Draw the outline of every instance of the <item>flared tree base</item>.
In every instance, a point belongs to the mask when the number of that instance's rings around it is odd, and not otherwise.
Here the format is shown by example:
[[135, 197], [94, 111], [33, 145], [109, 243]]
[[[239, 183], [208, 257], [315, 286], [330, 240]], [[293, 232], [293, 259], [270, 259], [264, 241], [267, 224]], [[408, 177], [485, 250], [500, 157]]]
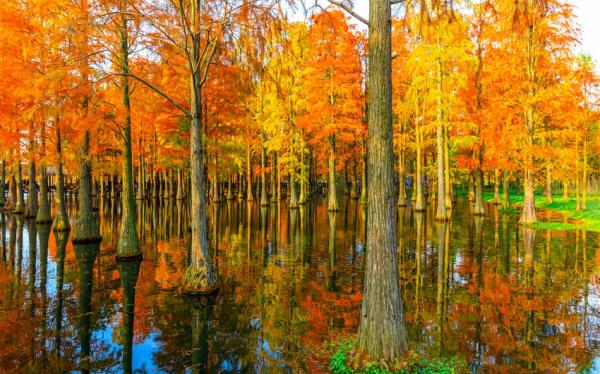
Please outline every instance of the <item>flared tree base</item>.
[[186, 295], [195, 296], [210, 295], [216, 293], [220, 286], [218, 280], [212, 279], [214, 276], [209, 276], [204, 268], [200, 268], [193, 266], [188, 266], [184, 276], [181, 288], [181, 292]]
[[55, 219], [52, 226], [52, 230], [56, 232], [66, 232], [70, 231], [71, 228], [69, 223], [68, 220], [64, 219]]

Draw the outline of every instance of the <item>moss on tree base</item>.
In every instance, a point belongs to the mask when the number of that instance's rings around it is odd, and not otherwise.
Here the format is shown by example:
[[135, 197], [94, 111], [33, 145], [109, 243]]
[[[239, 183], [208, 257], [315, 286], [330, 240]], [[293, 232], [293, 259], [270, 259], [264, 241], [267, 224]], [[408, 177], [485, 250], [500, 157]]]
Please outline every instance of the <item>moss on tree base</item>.
[[181, 293], [192, 296], [209, 295], [215, 293], [220, 287], [218, 280], [214, 279], [209, 279], [213, 277], [208, 277], [204, 268], [200, 268], [193, 266], [188, 266], [184, 276], [181, 288]]

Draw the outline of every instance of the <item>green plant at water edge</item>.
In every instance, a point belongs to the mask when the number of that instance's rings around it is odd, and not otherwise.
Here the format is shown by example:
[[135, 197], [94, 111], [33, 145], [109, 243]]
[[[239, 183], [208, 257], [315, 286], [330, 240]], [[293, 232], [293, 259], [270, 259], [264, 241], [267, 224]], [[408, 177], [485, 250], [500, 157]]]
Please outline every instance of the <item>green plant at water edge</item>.
[[[423, 357], [410, 357], [404, 362], [395, 363], [391, 365], [381, 362], [366, 362], [362, 368], [353, 368], [348, 365], [348, 360], [352, 354], [353, 343], [346, 343], [335, 352], [332, 357], [329, 368], [334, 374], [455, 374], [467, 372], [467, 365], [463, 360], [452, 357], [429, 358]], [[389, 369], [390, 366], [395, 367], [402, 367], [399, 369]]]

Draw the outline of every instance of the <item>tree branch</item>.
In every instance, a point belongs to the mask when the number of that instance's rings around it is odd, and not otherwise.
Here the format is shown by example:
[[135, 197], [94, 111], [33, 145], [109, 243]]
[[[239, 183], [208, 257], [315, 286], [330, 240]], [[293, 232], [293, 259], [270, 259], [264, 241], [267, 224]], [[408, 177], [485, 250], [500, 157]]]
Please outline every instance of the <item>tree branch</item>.
[[[360, 15], [354, 11], [348, 6], [344, 4], [340, 1], [332, 0], [328, 0], [328, 2], [341, 8], [349, 14], [361, 22], [368, 26], [369, 24], [368, 20]], [[397, 1], [399, 0], [394, 0]]]
[[146, 86], [170, 103], [182, 112], [188, 119], [191, 118], [190, 112], [184, 107], [173, 99], [168, 95], [158, 88], [149, 82], [139, 77], [134, 74], [128, 73], [130, 74], [116, 74], [130, 77], [145, 85]]

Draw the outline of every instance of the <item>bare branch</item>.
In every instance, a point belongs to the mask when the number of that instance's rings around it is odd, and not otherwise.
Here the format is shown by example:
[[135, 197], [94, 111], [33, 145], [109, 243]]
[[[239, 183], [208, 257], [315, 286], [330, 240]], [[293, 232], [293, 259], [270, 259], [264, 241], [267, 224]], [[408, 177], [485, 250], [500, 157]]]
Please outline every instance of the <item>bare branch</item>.
[[332, 0], [328, 0], [328, 2], [341, 8], [349, 14], [361, 22], [368, 26], [369, 24], [368, 20], [360, 15], [354, 11], [348, 6], [344, 4], [340, 1]]
[[190, 112], [182, 105], [178, 103], [168, 95], [160, 89], [149, 82], [138, 76], [134, 74], [128, 73], [130, 74], [115, 74], [118, 75], [127, 76], [132, 78], [143, 84], [149, 88], [174, 106], [182, 112], [187, 118], [191, 118]]

